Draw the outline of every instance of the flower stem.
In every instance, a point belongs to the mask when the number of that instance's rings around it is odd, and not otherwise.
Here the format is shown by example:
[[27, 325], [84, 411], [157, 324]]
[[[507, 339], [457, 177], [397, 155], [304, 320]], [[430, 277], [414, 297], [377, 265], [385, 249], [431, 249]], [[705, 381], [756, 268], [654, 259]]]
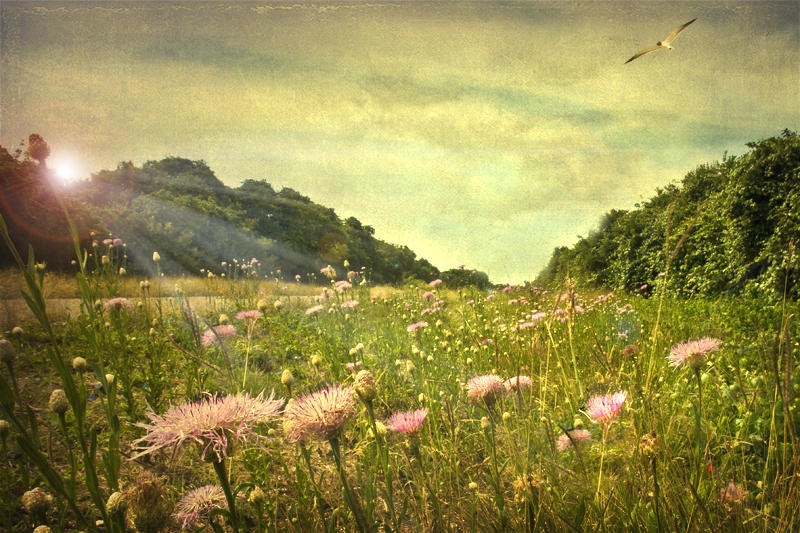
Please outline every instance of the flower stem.
[[695, 433], [696, 447], [697, 467], [695, 484], [699, 487], [700, 480], [702, 469], [702, 464], [703, 460], [702, 455], [704, 447], [702, 440], [701, 422], [702, 406], [702, 381], [699, 367], [695, 371], [698, 390], [698, 402], [695, 411]]
[[231, 527], [235, 533], [238, 533], [238, 516], [236, 512], [235, 500], [233, 495], [227, 475], [226, 468], [224, 461], [218, 461], [214, 460], [212, 463], [219, 479], [229, 507], [230, 523]]
[[597, 499], [599, 498], [601, 485], [603, 468], [605, 449], [606, 441], [607, 437], [608, 425], [604, 424], [602, 428], [601, 454], [600, 460], [596, 498]]
[[341, 453], [338, 438], [333, 437], [329, 439], [336, 465], [342, 484], [346, 502], [353, 512], [357, 523], [358, 529], [361, 533], [366, 533], [370, 530], [367, 525], [363, 510], [358, 500], [348, 484], [341, 458]]

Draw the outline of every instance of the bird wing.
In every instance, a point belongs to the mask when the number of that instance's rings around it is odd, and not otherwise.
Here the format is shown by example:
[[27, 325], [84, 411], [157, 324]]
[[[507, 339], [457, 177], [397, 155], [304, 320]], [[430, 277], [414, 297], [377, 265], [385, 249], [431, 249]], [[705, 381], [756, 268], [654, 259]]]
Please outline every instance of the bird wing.
[[678, 27], [672, 31], [669, 35], [663, 42], [664, 44], [668, 44], [672, 42], [677, 36], [681, 31], [698, 19], [695, 18], [688, 22]]
[[627, 59], [626, 64], [646, 54], [657, 50], [660, 48], [658, 45], [655, 45], [651, 47], [640, 51], [628, 60]]

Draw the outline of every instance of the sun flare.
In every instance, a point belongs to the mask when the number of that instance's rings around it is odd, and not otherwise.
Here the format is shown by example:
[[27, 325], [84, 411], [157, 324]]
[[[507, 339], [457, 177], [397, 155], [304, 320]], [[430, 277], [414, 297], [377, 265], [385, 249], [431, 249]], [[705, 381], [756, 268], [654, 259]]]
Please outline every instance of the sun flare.
[[70, 184], [77, 180], [78, 174], [76, 167], [72, 162], [66, 161], [62, 161], [55, 165], [54, 170], [55, 175], [60, 183], [66, 185]]

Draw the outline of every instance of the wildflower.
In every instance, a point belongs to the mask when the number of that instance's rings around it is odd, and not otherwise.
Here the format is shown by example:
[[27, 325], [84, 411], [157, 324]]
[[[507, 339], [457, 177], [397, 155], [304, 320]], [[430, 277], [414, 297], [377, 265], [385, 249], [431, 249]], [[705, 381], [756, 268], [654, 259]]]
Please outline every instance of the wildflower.
[[50, 527], [46, 525], [41, 525], [36, 527], [33, 531], [33, 533], [51, 533], [51, 530], [52, 531]]
[[361, 361], [356, 361], [355, 363], [351, 362], [346, 363], [346, 367], [350, 372], [354, 372], [358, 370], [361, 367], [362, 363]]
[[522, 375], [518, 375], [508, 379], [504, 382], [504, 386], [507, 392], [513, 392], [511, 391], [521, 392], [528, 388], [532, 385], [532, 381], [530, 377]]
[[484, 404], [489, 407], [494, 404], [497, 398], [505, 394], [506, 390], [503, 380], [495, 374], [486, 374], [488, 375], [477, 376], [470, 379], [466, 385], [467, 392], [470, 399], [475, 405]]
[[202, 340], [202, 344], [206, 347], [210, 346], [215, 342], [217, 338], [222, 339], [235, 335], [236, 331], [235, 327], [231, 325], [216, 325], [206, 330], [203, 335]]
[[178, 503], [176, 512], [173, 516], [182, 529], [191, 529], [197, 527], [201, 521], [208, 519], [211, 512], [216, 509], [223, 509], [227, 506], [224, 492], [221, 486], [217, 485], [206, 485], [191, 491], [184, 495]]
[[296, 401], [288, 403], [284, 412], [285, 422], [284, 427], [288, 441], [296, 443], [301, 442], [310, 437], [329, 439], [335, 437], [344, 425], [355, 413], [355, 402], [352, 389], [333, 386], [305, 396]]
[[276, 310], [280, 310], [283, 306], [283, 302], [280, 300], [276, 300], [273, 304], [273, 308]]
[[121, 246], [123, 245], [123, 241], [122, 240], [118, 238], [114, 238], [112, 241], [112, 246]]
[[429, 283], [428, 285], [431, 287], [435, 287], [442, 283], [442, 280], [437, 278], [430, 282]]
[[268, 305], [267, 300], [259, 299], [256, 305], [257, 309], [263, 312], [267, 311]]
[[0, 439], [4, 441], [10, 431], [10, 423], [4, 419], [0, 419]]
[[132, 303], [126, 298], [122, 297], [118, 297], [106, 301], [103, 305], [105, 309], [109, 309], [120, 310], [124, 308], [126, 309], [132, 307]]
[[123, 276], [127, 274], [127, 270], [123, 267], [120, 267], [118, 272], [120, 276]]
[[427, 292], [423, 293], [422, 298], [424, 300], [431, 300], [435, 298], [435, 294], [434, 293], [430, 291], [425, 291]]
[[352, 284], [349, 281], [345, 280], [340, 280], [340, 281], [335, 282], [334, 287], [337, 292], [343, 292], [347, 290], [352, 288]]
[[627, 397], [627, 391], [620, 391], [613, 394], [607, 395], [596, 395], [589, 399], [587, 403], [586, 413], [597, 423], [610, 423], [615, 419]]
[[341, 303], [339, 307], [348, 308], [356, 308], [359, 304], [360, 303], [356, 300], [352, 300], [352, 299]]
[[651, 459], [655, 457], [661, 444], [660, 440], [656, 433], [652, 432], [642, 436], [639, 442], [639, 454], [648, 459]]
[[248, 320], [252, 319], [253, 320], [261, 318], [263, 315], [259, 310], [255, 309], [256, 310], [249, 310], [241, 311], [236, 314], [236, 318], [240, 320]]
[[311, 356], [310, 361], [311, 364], [316, 367], [317, 365], [318, 367], [321, 362], [321, 357], [317, 354], [315, 354]]
[[485, 416], [481, 418], [480, 423], [482, 428], [485, 429], [489, 427], [490, 426], [490, 422], [488, 418], [488, 417]]
[[388, 429], [401, 433], [408, 437], [416, 435], [420, 429], [422, 424], [428, 413], [428, 409], [423, 408], [414, 411], [402, 412], [398, 412], [393, 414], [386, 425]]
[[168, 446], [178, 446], [188, 441], [195, 442], [201, 447], [201, 458], [205, 459], [210, 450], [213, 459], [220, 462], [228, 455], [230, 445], [238, 441], [242, 443], [257, 442], [266, 438], [254, 432], [256, 424], [269, 421], [276, 417], [284, 403], [282, 399], [275, 400], [273, 391], [267, 399], [263, 398], [263, 393], [254, 398], [245, 393], [220, 397], [209, 397], [199, 401], [172, 407], [161, 417], [151, 410], [147, 415], [151, 424], [135, 424], [147, 430], [147, 434], [135, 443], [145, 445], [140, 447], [140, 451], [134, 458], [142, 456]]
[[285, 386], [290, 387], [294, 382], [294, 378], [291, 371], [288, 369], [284, 369], [282, 373], [281, 374], [281, 383]]
[[330, 279], [334, 279], [336, 276], [336, 272], [334, 268], [330, 265], [327, 265], [327, 266], [321, 269], [320, 270], [320, 274], [321, 273]]
[[51, 411], [59, 415], [63, 415], [69, 408], [69, 404], [64, 390], [60, 389], [54, 389], [50, 396], [49, 403], [49, 407]]
[[161, 259], [160, 254], [156, 251], [154, 252], [153, 253], [152, 258], [153, 262], [159, 262]]
[[591, 439], [591, 435], [589, 431], [584, 429], [573, 429], [559, 436], [557, 440], [556, 446], [559, 451], [563, 451], [571, 445], [590, 440]]
[[367, 402], [371, 401], [376, 397], [377, 391], [376, 380], [373, 374], [367, 370], [361, 370], [355, 375], [353, 389], [363, 401]]
[[670, 351], [668, 358], [671, 366], [678, 367], [682, 365], [686, 365], [696, 371], [701, 368], [706, 359], [706, 354], [713, 352], [718, 350], [721, 341], [717, 339], [708, 337], [687, 341], [674, 346]]
[[420, 321], [410, 325], [406, 328], [408, 332], [414, 332], [418, 329], [427, 327], [428, 323], [424, 321]]
[[478, 488], [478, 484], [475, 482], [470, 482], [468, 485], [469, 490], [474, 491], [476, 491]]
[[321, 305], [316, 305], [306, 309], [305, 313], [306, 315], [310, 315], [318, 313], [318, 312], [323, 310], [323, 306]]
[[726, 487], [722, 489], [721, 494], [721, 498], [724, 504], [739, 504], [743, 502], [747, 493], [748, 492], [741, 490], [734, 482], [730, 482]]
[[509, 419], [510, 421], [511, 416], [512, 416], [510, 412], [506, 411], [504, 413], [503, 411], [502, 418], [504, 422], [507, 422]]

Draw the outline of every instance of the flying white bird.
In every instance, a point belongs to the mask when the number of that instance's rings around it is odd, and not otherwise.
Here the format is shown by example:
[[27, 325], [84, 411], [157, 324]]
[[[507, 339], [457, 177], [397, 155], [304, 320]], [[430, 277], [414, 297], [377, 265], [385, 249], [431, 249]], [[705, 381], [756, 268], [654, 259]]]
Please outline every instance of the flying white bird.
[[673, 30], [665, 40], [659, 42], [654, 46], [640, 51], [628, 60], [627, 59], [626, 64], [644, 55], [662, 48], [673, 50], [671, 43], [677, 36], [679, 33], [696, 20], [695, 18]]

